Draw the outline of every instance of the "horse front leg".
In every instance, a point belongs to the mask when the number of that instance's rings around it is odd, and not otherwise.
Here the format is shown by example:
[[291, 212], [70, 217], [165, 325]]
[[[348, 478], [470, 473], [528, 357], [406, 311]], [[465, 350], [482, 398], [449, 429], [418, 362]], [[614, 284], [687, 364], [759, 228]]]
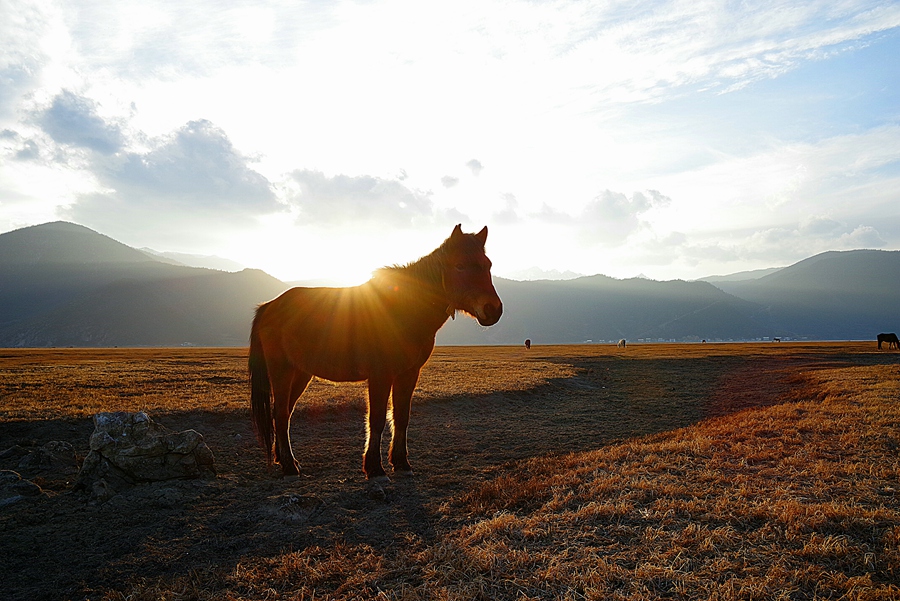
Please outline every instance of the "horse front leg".
[[378, 482], [389, 482], [381, 461], [381, 440], [386, 421], [386, 411], [392, 383], [389, 377], [373, 377], [369, 379], [368, 394], [369, 398], [368, 407], [366, 448], [363, 458], [363, 470], [368, 480]]
[[396, 474], [411, 475], [412, 469], [408, 460], [407, 433], [410, 417], [411, 399], [421, 370], [417, 368], [396, 376], [392, 391], [392, 411], [393, 431], [389, 456], [389, 460]]

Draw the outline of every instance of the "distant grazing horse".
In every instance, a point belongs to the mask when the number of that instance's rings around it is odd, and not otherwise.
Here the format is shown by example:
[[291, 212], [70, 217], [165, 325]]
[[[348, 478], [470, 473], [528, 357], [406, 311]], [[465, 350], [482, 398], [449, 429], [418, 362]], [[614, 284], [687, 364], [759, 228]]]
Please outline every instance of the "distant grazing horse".
[[388, 481], [381, 459], [381, 440], [386, 421], [387, 401], [392, 394], [393, 429], [389, 459], [395, 473], [412, 473], [407, 456], [407, 433], [411, 400], [421, 369], [434, 349], [436, 331], [459, 310], [472, 315], [483, 326], [495, 325], [502, 315], [502, 304], [491, 281], [491, 262], [485, 254], [486, 227], [477, 234], [464, 234], [458, 224], [448, 239], [430, 254], [408, 265], [381, 268], [367, 283], [351, 288], [293, 288], [257, 308], [251, 331], [249, 361], [252, 424], [267, 456], [267, 466], [271, 470], [274, 458], [285, 476], [299, 475], [299, 466], [290, 447], [289, 426], [292, 410], [313, 376], [335, 381], [368, 381], [367, 441], [363, 459], [365, 477], [376, 484]]
[[530, 349], [531, 347], [531, 341], [530, 339], [526, 339], [524, 343], [524, 345], [526, 349]]
[[617, 348], [626, 348], [626, 340], [624, 339], [620, 339], [617, 344]]
[[882, 349], [882, 343], [885, 342], [888, 344], [888, 349], [894, 348], [896, 349], [900, 349], [900, 342], [896, 333], [882, 333], [877, 335], [877, 345], [878, 349]]

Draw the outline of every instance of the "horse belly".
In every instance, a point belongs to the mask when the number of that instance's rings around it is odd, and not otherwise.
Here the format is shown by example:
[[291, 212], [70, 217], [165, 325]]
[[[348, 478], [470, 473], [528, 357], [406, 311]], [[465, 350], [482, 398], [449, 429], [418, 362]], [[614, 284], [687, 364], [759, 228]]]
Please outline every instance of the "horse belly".
[[324, 379], [336, 382], [351, 382], [368, 380], [370, 376], [370, 371], [366, 366], [357, 364], [349, 364], [343, 361], [332, 362], [313, 360], [305, 370], [314, 375]]
[[367, 338], [363, 340], [348, 341], [322, 340], [318, 344], [306, 345], [303, 351], [291, 352], [292, 360], [296, 368], [325, 379], [338, 382], [359, 381], [367, 380], [374, 375], [394, 375], [422, 367], [430, 355], [433, 348], [433, 343], [412, 344], [392, 338]]
[[317, 336], [307, 331], [305, 336], [286, 339], [284, 343], [290, 363], [297, 369], [324, 379], [339, 382], [360, 381], [369, 379], [370, 373], [370, 363], [358, 345], [331, 339], [325, 336]]
[[393, 344], [389, 346], [367, 345], [354, 346], [341, 349], [332, 348], [314, 355], [308, 355], [298, 368], [325, 379], [338, 382], [359, 381], [367, 380], [374, 375], [394, 375], [422, 367], [430, 355], [433, 346], [410, 348], [402, 344]]

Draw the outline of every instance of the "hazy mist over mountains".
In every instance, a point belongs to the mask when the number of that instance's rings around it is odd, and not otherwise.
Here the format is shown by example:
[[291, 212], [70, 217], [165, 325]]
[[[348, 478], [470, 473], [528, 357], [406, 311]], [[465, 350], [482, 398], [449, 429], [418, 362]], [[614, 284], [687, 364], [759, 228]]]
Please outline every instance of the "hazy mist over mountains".
[[561, 271], [553, 269], [549, 270], [545, 270], [537, 267], [532, 267], [528, 269], [504, 274], [507, 279], [526, 281], [541, 280], [569, 280], [584, 276], [585, 274], [578, 273], [567, 270]]
[[158, 260], [165, 262], [170, 262], [174, 264], [233, 272], [240, 271], [247, 268], [246, 266], [234, 261], [220, 257], [215, 256], [192, 254], [173, 252], [162, 252], [147, 248], [141, 248], [140, 250], [145, 253]]
[[[895, 290], [900, 279], [900, 251], [857, 250], [819, 254], [787, 267], [705, 278], [701, 281], [657, 281], [641, 278], [619, 280], [602, 275], [521, 281], [494, 277], [496, 288], [504, 303], [504, 316], [498, 324], [488, 329], [461, 315], [438, 332], [438, 344], [520, 344], [529, 337], [535, 344], [628, 341], [694, 341], [788, 339], [873, 339], [878, 332], [900, 330]], [[257, 269], [228, 272], [225, 262], [218, 269], [186, 266], [177, 256], [132, 248], [82, 226], [60, 221], [0, 234], [0, 347], [93, 346], [245, 346], [255, 306], [276, 296], [291, 286]], [[576, 274], [544, 274], [561, 278]]]

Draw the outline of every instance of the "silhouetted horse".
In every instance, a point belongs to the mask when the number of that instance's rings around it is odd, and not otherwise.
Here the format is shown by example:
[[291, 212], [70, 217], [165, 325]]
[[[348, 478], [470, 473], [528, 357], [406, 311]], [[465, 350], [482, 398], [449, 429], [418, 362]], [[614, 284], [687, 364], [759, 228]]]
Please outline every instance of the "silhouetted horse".
[[300, 473], [290, 445], [289, 424], [294, 406], [314, 375], [333, 381], [368, 381], [367, 443], [363, 458], [363, 470], [368, 480], [387, 481], [381, 458], [380, 442], [385, 425], [388, 400], [392, 394], [393, 431], [389, 459], [396, 473], [412, 473], [407, 456], [407, 433], [411, 399], [421, 368], [432, 353], [437, 330], [459, 310], [472, 315], [483, 327], [495, 324], [502, 315], [502, 304], [491, 281], [491, 262], [485, 254], [486, 226], [477, 234], [464, 234], [458, 224], [449, 238], [430, 254], [405, 266], [386, 267], [378, 270], [368, 282], [351, 288], [292, 288], [273, 300], [258, 306], [251, 330], [249, 360], [252, 423], [267, 456], [267, 467], [271, 469], [274, 458], [286, 476]]
[[617, 344], [617, 348], [625, 348], [626, 346], [626, 340], [624, 339], [620, 339]]
[[882, 349], [882, 343], [885, 342], [888, 344], [888, 349], [895, 348], [900, 349], [900, 341], [896, 333], [882, 333], [877, 335], [877, 345], [878, 349]]
[[524, 343], [526, 349], [530, 349], [531, 347], [531, 341], [530, 339], [526, 339]]

